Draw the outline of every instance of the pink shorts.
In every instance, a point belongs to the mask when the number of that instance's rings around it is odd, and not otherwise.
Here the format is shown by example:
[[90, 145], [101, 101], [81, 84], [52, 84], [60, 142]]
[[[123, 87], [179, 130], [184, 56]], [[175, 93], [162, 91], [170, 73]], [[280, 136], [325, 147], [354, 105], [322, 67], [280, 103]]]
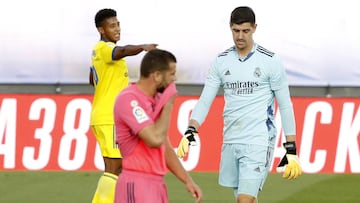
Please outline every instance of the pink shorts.
[[123, 169], [117, 180], [115, 192], [115, 203], [168, 203], [168, 196], [166, 184], [163, 176], [131, 171]]

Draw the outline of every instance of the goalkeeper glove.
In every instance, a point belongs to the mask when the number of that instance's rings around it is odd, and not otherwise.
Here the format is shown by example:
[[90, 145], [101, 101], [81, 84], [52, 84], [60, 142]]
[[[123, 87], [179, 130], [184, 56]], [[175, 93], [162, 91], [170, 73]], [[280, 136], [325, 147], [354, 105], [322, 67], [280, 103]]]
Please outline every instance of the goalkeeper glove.
[[301, 175], [302, 171], [298, 157], [296, 154], [296, 147], [295, 142], [287, 142], [282, 145], [284, 146], [286, 150], [286, 154], [284, 156], [281, 160], [277, 168], [277, 172], [283, 172], [283, 178], [285, 178], [291, 180], [295, 179], [299, 176]]
[[189, 146], [196, 146], [197, 144], [195, 138], [198, 134], [198, 133], [195, 128], [196, 127], [190, 126], [188, 126], [188, 128], [184, 134], [181, 140], [177, 149], [177, 155], [179, 158], [183, 158], [188, 152], [189, 150]]

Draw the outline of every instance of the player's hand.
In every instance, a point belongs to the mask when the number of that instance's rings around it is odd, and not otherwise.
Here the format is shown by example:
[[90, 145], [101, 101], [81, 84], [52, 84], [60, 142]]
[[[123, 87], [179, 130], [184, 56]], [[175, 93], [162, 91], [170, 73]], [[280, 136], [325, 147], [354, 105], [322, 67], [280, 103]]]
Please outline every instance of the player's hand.
[[282, 145], [284, 146], [286, 150], [286, 154], [284, 156], [281, 160], [277, 168], [277, 172], [283, 172], [283, 178], [290, 179], [288, 180], [293, 180], [295, 179], [302, 174], [302, 169], [299, 160], [298, 156], [296, 154], [296, 147], [295, 142], [287, 142]]
[[143, 48], [145, 51], [149, 51], [157, 48], [158, 44], [145, 44], [144, 43]]
[[189, 146], [196, 146], [197, 144], [195, 138], [195, 136], [198, 136], [198, 132], [196, 131], [195, 127], [191, 126], [190, 125], [184, 134], [178, 146], [177, 151], [177, 155], [179, 158], [183, 158], [188, 152], [189, 150]]
[[197, 184], [192, 181], [191, 183], [187, 183], [186, 186], [187, 189], [190, 194], [191, 192], [191, 195], [197, 200], [194, 202], [199, 203], [201, 202], [203, 197], [202, 192], [200, 188]]

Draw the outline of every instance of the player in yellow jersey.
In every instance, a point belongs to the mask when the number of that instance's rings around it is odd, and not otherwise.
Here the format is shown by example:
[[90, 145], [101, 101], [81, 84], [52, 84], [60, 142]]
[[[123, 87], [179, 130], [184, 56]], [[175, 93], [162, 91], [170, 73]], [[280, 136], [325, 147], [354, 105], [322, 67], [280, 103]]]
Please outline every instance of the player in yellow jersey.
[[101, 38], [93, 48], [92, 57], [92, 65], [90, 68], [90, 73], [89, 80], [90, 84], [94, 86], [94, 93], [90, 123], [93, 132], [100, 147], [104, 161], [105, 169], [104, 173], [100, 178], [93, 198], [92, 203], [113, 203], [115, 187], [117, 178], [122, 168], [121, 159], [122, 157], [115, 141], [113, 110], [115, 99], [119, 92], [129, 85], [128, 69], [124, 57], [138, 54], [143, 51], [148, 51], [156, 48], [157, 44], [128, 45], [124, 46], [117, 46], [116, 44], [120, 39], [120, 24], [118, 20], [116, 11], [112, 9], [100, 9], [95, 16], [95, 23]]

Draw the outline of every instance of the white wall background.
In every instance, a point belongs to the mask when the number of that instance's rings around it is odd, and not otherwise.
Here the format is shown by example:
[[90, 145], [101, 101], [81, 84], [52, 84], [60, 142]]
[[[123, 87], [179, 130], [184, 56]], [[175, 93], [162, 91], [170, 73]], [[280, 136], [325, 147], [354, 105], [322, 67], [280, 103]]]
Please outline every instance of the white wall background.
[[[178, 60], [178, 83], [202, 84], [211, 62], [217, 54], [233, 45], [228, 22], [231, 11], [238, 6], [247, 5], [253, 8], [256, 13], [258, 28], [254, 37], [256, 42], [280, 55], [287, 69], [290, 85], [319, 86], [360, 86], [360, 15], [356, 0], [316, 0], [303, 0], [299, 1], [277, 0], [268, 1], [260, 0], [161, 0], [74, 0], [31, 0], [3, 0], [0, 9], [0, 83], [87, 83], [91, 50], [99, 38], [94, 22], [94, 15], [100, 9], [107, 7], [117, 10], [122, 30], [119, 45], [146, 43], [158, 43], [160, 48], [169, 50], [175, 54]], [[131, 79], [136, 80], [138, 76], [138, 67], [143, 54], [127, 58]]]

